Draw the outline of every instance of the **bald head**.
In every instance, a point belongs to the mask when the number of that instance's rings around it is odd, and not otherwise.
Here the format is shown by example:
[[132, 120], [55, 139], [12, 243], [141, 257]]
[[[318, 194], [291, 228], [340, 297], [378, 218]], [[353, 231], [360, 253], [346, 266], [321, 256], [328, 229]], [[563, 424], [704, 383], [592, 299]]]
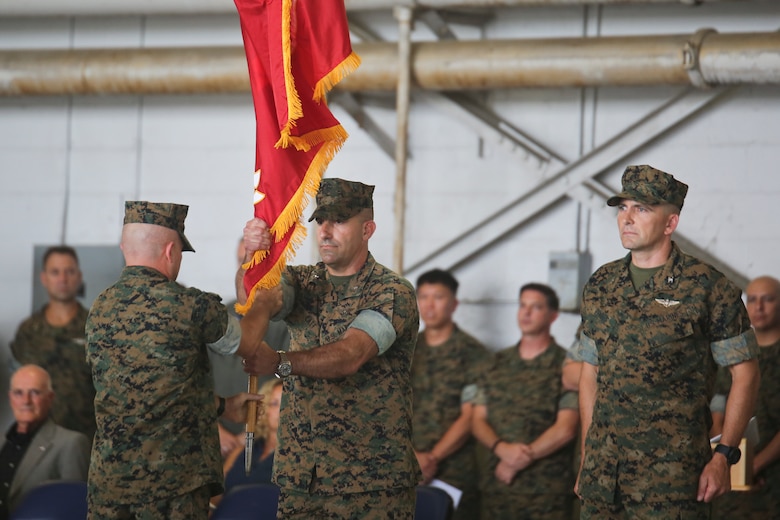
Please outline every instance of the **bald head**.
[[176, 242], [178, 238], [178, 233], [174, 230], [159, 225], [135, 223], [131, 223], [123, 226], [122, 237], [122, 249], [125, 255], [140, 258], [155, 258], [161, 254], [166, 244], [170, 242]]
[[765, 275], [766, 276], [761, 276], [754, 279], [749, 283], [747, 288], [748, 292], [752, 287], [761, 287], [770, 288], [776, 292], [780, 294], [780, 280], [777, 279], [771, 276]]
[[50, 376], [48, 372], [40, 366], [31, 364], [21, 366], [12, 376], [11, 381], [11, 387], [13, 388], [15, 384], [22, 380], [33, 381], [42, 388], [52, 391], [52, 385]]
[[136, 223], [131, 223], [123, 225], [121, 247], [127, 266], [145, 266], [153, 268], [163, 273], [174, 281], [178, 274], [181, 260], [182, 242], [177, 231], [159, 225]]
[[746, 288], [747, 300], [747, 308], [750, 319], [761, 345], [766, 345], [765, 340], [773, 343], [775, 339], [780, 339], [780, 281], [770, 276], [761, 276], [751, 281]]
[[10, 382], [9, 399], [17, 424], [17, 432], [22, 433], [27, 433], [35, 430], [41, 424], [47, 420], [54, 398], [50, 377], [47, 371], [36, 365], [23, 365], [13, 375]]

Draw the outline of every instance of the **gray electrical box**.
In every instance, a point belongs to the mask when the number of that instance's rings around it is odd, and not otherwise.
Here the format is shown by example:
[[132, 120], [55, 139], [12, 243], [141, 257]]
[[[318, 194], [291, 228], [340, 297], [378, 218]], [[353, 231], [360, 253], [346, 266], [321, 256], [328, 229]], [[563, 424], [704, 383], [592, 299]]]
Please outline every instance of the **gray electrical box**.
[[[77, 253], [83, 280], [83, 289], [78, 298], [86, 308], [90, 307], [93, 300], [106, 288], [116, 282], [124, 266], [124, 259], [118, 244], [109, 246], [72, 246]], [[48, 302], [48, 295], [40, 280], [43, 256], [50, 245], [35, 245], [34, 251], [33, 288], [32, 311], [35, 312]]]
[[581, 299], [582, 290], [590, 275], [592, 259], [589, 252], [550, 252], [548, 283], [556, 292], [559, 298], [561, 311], [579, 311]]

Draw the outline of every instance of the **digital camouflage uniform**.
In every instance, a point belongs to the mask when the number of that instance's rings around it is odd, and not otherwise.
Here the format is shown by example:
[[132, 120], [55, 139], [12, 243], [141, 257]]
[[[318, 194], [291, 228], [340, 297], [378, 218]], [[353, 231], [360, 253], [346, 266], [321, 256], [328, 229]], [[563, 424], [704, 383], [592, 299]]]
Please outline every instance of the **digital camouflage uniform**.
[[311, 378], [293, 375], [285, 379], [279, 429], [279, 444], [275, 457], [274, 480], [282, 489], [282, 498], [288, 491], [316, 495], [343, 495], [401, 488], [413, 488], [421, 477], [411, 443], [411, 401], [410, 368], [419, 325], [419, 318], [414, 289], [408, 282], [380, 264], [369, 254], [366, 262], [339, 295], [324, 264], [312, 266], [288, 266], [283, 277], [285, 309], [280, 315], [287, 323], [291, 338], [290, 351], [308, 350], [339, 340], [361, 311], [372, 311], [388, 319], [396, 333], [395, 342], [384, 352], [367, 362], [352, 376], [335, 379]]
[[711, 424], [709, 404], [713, 394], [717, 364], [725, 366], [756, 357], [758, 348], [738, 288], [714, 268], [684, 253], [672, 242], [672, 252], [666, 263], [638, 289], [634, 288], [629, 271], [631, 255], [603, 266], [591, 277], [584, 290], [582, 309], [583, 327], [579, 345], [581, 358], [587, 363], [598, 366], [597, 391], [591, 426], [587, 432], [584, 464], [580, 478], [579, 490], [585, 501], [612, 505], [618, 496], [663, 512], [666, 501], [690, 504], [703, 515], [704, 503], [695, 505], [700, 473], [712, 457], [708, 434]]
[[[413, 409], [413, 445], [418, 452], [430, 452], [435, 445], [460, 415], [462, 403], [472, 401], [475, 396], [477, 381], [491, 357], [489, 352], [480, 342], [455, 326], [453, 333], [445, 342], [434, 347], [428, 345], [423, 334], [419, 334], [412, 365]], [[455, 519], [476, 519], [479, 513], [479, 497], [476, 479], [475, 440], [470, 436], [463, 447], [439, 463], [436, 478], [451, 484], [463, 492], [459, 506], [455, 512]]]
[[96, 391], [97, 434], [95, 438], [89, 476], [89, 495], [100, 503], [135, 504], [176, 496], [206, 485], [211, 486], [212, 496], [222, 491], [222, 470], [215, 415], [213, 385], [210, 376], [206, 343], [214, 343], [226, 332], [227, 312], [217, 295], [182, 286], [149, 267], [131, 266], [124, 269], [118, 281], [94, 300], [87, 322], [87, 358], [92, 368]]
[[91, 442], [96, 428], [95, 424], [94, 401], [95, 394], [90, 371], [85, 359], [85, 350], [84, 329], [88, 311], [79, 304], [76, 316], [65, 327], [56, 327], [49, 324], [45, 317], [45, 307], [35, 313], [21, 324], [11, 345], [11, 351], [16, 362], [21, 365], [34, 364], [42, 367], [50, 374], [56, 397], [50, 413], [54, 421], [62, 427], [83, 433]]
[[[762, 481], [763, 485], [754, 491], [733, 491], [713, 501], [713, 519], [734, 520], [760, 520], [780, 518], [780, 460], [775, 460], [762, 470], [754, 479]], [[759, 433], [759, 441], [753, 453], [763, 450], [772, 439], [780, 433], [780, 340], [771, 345], [760, 347], [759, 354], [760, 384], [755, 414]], [[718, 375], [716, 394], [728, 395], [731, 384], [730, 372], [726, 369], [720, 369]]]
[[[192, 512], [202, 507], [206, 516], [208, 497], [221, 493], [223, 478], [207, 344], [217, 344], [228, 331], [228, 314], [218, 295], [182, 286], [150, 266], [126, 266], [116, 283], [102, 292], [93, 303], [86, 324], [87, 360], [91, 368], [96, 394], [97, 431], [93, 445], [88, 482], [89, 518], [123, 518], [134, 513], [144, 518], [186, 519], [199, 517]], [[127, 201], [124, 223], [154, 224], [179, 231], [184, 252], [194, 250], [183, 233], [188, 206], [140, 201]]]
[[[553, 341], [541, 355], [526, 361], [518, 355], [518, 344], [496, 353], [491, 367], [483, 375], [476, 404], [487, 406], [487, 420], [499, 438], [507, 442], [530, 444], [554, 424], [561, 409], [578, 409], [577, 393], [565, 390], [562, 385], [562, 369], [567, 351]], [[476, 447], [479, 464], [479, 484], [482, 495], [482, 520], [514, 519], [543, 520], [570, 520], [572, 513], [574, 479], [574, 458], [575, 441], [560, 450], [535, 462], [517, 474], [510, 486], [495, 479], [495, 469], [500, 459], [481, 443]]]

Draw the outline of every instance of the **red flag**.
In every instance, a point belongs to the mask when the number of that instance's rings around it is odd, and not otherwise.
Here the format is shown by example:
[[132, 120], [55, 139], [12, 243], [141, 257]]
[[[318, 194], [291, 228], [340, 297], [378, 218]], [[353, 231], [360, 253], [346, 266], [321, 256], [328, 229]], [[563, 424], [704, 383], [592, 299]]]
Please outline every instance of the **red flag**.
[[347, 134], [328, 108], [324, 95], [340, 80], [360, 64], [358, 56], [352, 52], [344, 0], [234, 0], [238, 9], [248, 66], [256, 119], [255, 216], [264, 220], [271, 228], [274, 243], [268, 252], [257, 252], [248, 267], [243, 283], [249, 296], [246, 306], [238, 306], [239, 312], [245, 312], [252, 303], [255, 287], [272, 287], [278, 283], [287, 260], [293, 257], [295, 249], [305, 237], [306, 229], [301, 220], [301, 215], [310, 197], [316, 194], [321, 179], [329, 163], [346, 139]]

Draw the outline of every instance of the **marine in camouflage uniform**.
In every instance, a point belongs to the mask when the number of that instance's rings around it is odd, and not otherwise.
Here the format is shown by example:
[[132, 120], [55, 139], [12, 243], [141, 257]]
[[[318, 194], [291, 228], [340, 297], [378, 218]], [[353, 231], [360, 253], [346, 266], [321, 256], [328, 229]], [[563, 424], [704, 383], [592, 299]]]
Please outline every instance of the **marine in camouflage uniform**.
[[67, 324], [60, 327], [49, 324], [45, 316], [45, 307], [35, 313], [21, 324], [11, 345], [11, 351], [16, 362], [21, 365], [34, 364], [43, 367], [51, 375], [52, 385], [56, 392], [56, 398], [51, 410], [51, 417], [58, 425], [85, 434], [91, 443], [95, 432], [94, 391], [90, 370], [85, 360], [85, 347], [84, 330], [88, 311], [80, 304], [76, 303], [78, 307], [75, 317]]
[[[489, 351], [477, 340], [457, 327], [452, 320], [452, 313], [457, 303], [455, 296], [457, 282], [451, 274], [440, 270], [431, 270], [420, 276], [417, 283], [418, 299], [422, 317], [426, 322], [426, 311], [431, 321], [438, 320], [443, 323], [426, 324], [426, 330], [418, 336], [412, 366], [413, 406], [413, 444], [418, 457], [424, 456], [433, 457], [436, 470], [435, 477], [454, 486], [462, 491], [460, 502], [452, 518], [467, 520], [478, 518], [480, 505], [476, 478], [475, 442], [470, 433], [471, 412], [472, 402], [476, 394], [478, 377], [485, 369], [491, 358]], [[440, 445], [445, 436], [464, 415], [461, 409], [465, 406], [469, 409], [465, 417], [468, 422], [462, 433], [466, 440], [448, 440]], [[449, 330], [450, 334], [444, 342], [431, 346], [426, 339], [426, 333], [431, 328]], [[450, 299], [442, 302], [445, 306], [449, 303], [451, 308], [423, 308], [428, 298], [433, 300], [445, 296]], [[442, 456], [442, 450], [454, 450], [456, 451]], [[444, 446], [448, 442], [453, 442], [454, 446]]]
[[[586, 432], [583, 463], [580, 471], [579, 492], [583, 500], [581, 518], [624, 518], [630, 514], [646, 518], [707, 518], [709, 506], [696, 498], [701, 478], [710, 494], [707, 501], [728, 489], [718, 489], [718, 479], [728, 480], [728, 465], [722, 456], [711, 451], [708, 435], [711, 423], [709, 403], [713, 393], [717, 365], [735, 365], [746, 382], [756, 377], [758, 348], [738, 288], [714, 268], [680, 251], [671, 239], [688, 187], [668, 174], [647, 166], [628, 166], [623, 177], [623, 192], [607, 201], [609, 205], [619, 205], [618, 222], [624, 247], [632, 251], [626, 258], [604, 265], [589, 279], [583, 294], [580, 354], [585, 363], [580, 380], [581, 411]], [[658, 250], [640, 242], [643, 238], [669, 252], [667, 260], [661, 266], [638, 265], [650, 269], [644, 282], [636, 268], [637, 254]], [[724, 429], [723, 443], [736, 447], [750, 413], [739, 411], [727, 419], [729, 433]], [[754, 385], [743, 399], [750, 402]]]
[[[292, 375], [285, 378], [273, 480], [280, 486], [279, 518], [412, 518], [415, 502], [415, 487], [421, 476], [411, 444], [411, 400], [410, 369], [420, 321], [412, 284], [375, 261], [366, 244], [375, 228], [372, 210], [372, 186], [340, 179], [324, 179], [317, 195], [317, 208], [311, 218], [318, 220], [318, 241], [323, 261], [313, 266], [287, 266], [282, 281], [283, 304], [274, 319], [285, 319], [291, 336], [290, 352], [283, 357], [269, 350], [256, 365], [247, 363], [257, 374], [276, 369], [278, 373], [288, 355]], [[248, 252], [257, 250], [247, 239], [249, 229], [260, 234], [268, 233], [265, 223], [257, 219], [249, 222], [244, 234]], [[273, 291], [255, 291], [253, 306], [264, 305], [262, 298]], [[351, 355], [360, 356], [363, 364], [357, 367]]]
[[[733, 491], [713, 502], [713, 520], [760, 520], [780, 518], [780, 458], [775, 447], [780, 437], [780, 281], [770, 277], [761, 277], [752, 281], [747, 288], [747, 309], [756, 333], [760, 347], [759, 354], [760, 384], [755, 416], [758, 428], [759, 443], [754, 447], [754, 469], [758, 460], [765, 458], [753, 478], [757, 488], [746, 491]], [[715, 401], [722, 402], [721, 406], [713, 409], [713, 416], [721, 420], [731, 385], [731, 376], [727, 369], [723, 368], [718, 371]]]
[[213, 385], [210, 374], [207, 346], [226, 354], [236, 350], [241, 333], [236, 330], [237, 319], [230, 318], [218, 295], [183, 286], [175, 282], [178, 265], [172, 270], [142, 265], [127, 253], [141, 242], [157, 242], [132, 233], [148, 232], [129, 225], [154, 224], [140, 229], [163, 227], [179, 231], [183, 251], [194, 251], [182, 232], [188, 206], [131, 201], [126, 203], [125, 224], [122, 244], [127, 264], [116, 283], [102, 292], [94, 302], [86, 323], [87, 359], [91, 367], [96, 391], [97, 430], [90, 465], [88, 491], [90, 518], [131, 518], [188, 519], [206, 516], [209, 497], [221, 493], [223, 477], [217, 432]]
[[[574, 500], [574, 454], [578, 420], [578, 394], [563, 387], [563, 368], [568, 352], [556, 343], [550, 334], [550, 325], [557, 315], [558, 304], [557, 297], [552, 289], [540, 284], [528, 284], [521, 289], [521, 308], [518, 319], [524, 332], [520, 343], [497, 352], [489, 369], [482, 374], [478, 395], [476, 399], [474, 434], [480, 438], [477, 450], [482, 508], [480, 517], [484, 520], [571, 520]], [[535, 454], [525, 467], [517, 471], [509, 484], [500, 480], [495, 471], [502, 460], [500, 450], [518, 444], [526, 446]], [[543, 311], [549, 316], [542, 321], [526, 322], [523, 313], [528, 312], [524, 307], [539, 305], [546, 300], [550, 302]], [[479, 425], [480, 420], [486, 421], [492, 431], [485, 432]], [[544, 342], [539, 346], [530, 347], [533, 336]], [[546, 445], [545, 437], [560, 439]]]

